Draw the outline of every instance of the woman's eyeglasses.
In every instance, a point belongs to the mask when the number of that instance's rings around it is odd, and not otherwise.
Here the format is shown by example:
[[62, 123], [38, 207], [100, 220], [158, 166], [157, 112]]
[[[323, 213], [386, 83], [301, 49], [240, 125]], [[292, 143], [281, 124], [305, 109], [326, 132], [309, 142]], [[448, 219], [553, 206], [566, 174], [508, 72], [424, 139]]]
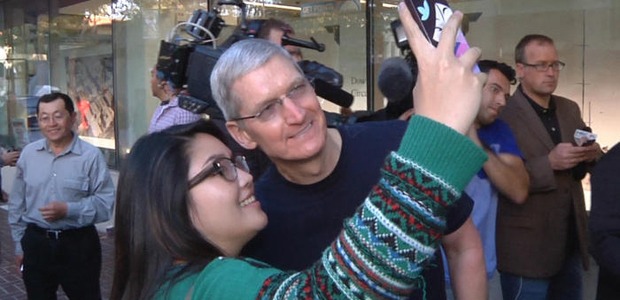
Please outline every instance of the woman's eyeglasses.
[[249, 167], [244, 156], [237, 156], [233, 159], [224, 157], [216, 159], [212, 164], [211, 167], [206, 168], [199, 172], [199, 173], [189, 180], [189, 190], [207, 178], [214, 175], [221, 175], [225, 179], [232, 182], [236, 180], [238, 176], [237, 168], [249, 173]]

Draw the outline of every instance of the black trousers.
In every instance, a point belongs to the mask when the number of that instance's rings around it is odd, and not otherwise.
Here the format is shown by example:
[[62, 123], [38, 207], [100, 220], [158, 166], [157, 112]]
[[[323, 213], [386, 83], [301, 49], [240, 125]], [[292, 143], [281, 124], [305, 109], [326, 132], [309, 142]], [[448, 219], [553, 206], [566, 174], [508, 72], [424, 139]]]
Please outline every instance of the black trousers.
[[24, 254], [22, 275], [29, 300], [40, 300], [57, 299], [56, 294], [59, 284], [70, 299], [85, 300], [94, 300], [101, 299], [100, 285], [101, 261], [101, 245], [95, 226], [89, 226], [81, 228], [62, 231], [51, 231], [29, 224], [21, 241]]
[[620, 299], [620, 276], [616, 276], [612, 272], [607, 270], [604, 266], [599, 266], [599, 273], [597, 289], [597, 295], [596, 300], [616, 300]]

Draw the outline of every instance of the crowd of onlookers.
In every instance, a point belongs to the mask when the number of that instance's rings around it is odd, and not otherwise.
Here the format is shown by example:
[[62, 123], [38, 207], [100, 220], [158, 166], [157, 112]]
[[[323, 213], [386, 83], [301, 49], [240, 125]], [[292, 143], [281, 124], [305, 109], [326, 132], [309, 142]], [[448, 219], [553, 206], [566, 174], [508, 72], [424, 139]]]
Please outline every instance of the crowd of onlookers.
[[[277, 20], [266, 21], [258, 38], [236, 42], [219, 58], [208, 81], [223, 118], [207, 120], [178, 106], [181, 88], [174, 85], [156, 64], [151, 71], [151, 90], [161, 102], [153, 114], [148, 133], [137, 141], [122, 165], [116, 189], [101, 152], [74, 133], [76, 114], [72, 98], [58, 91], [41, 97], [36, 108], [43, 139], [28, 144], [21, 152], [3, 152], [0, 165], [16, 165], [16, 176], [9, 198], [9, 221], [15, 245], [16, 263], [30, 299], [46, 299], [61, 286], [70, 299], [100, 299], [101, 246], [94, 224], [115, 217], [115, 267], [111, 299], [320, 299], [324, 298], [488, 299], [490, 282], [498, 282], [504, 299], [583, 299], [582, 277], [591, 253], [600, 267], [597, 299], [620, 299], [620, 145], [604, 154], [597, 142], [576, 144], [574, 131], [591, 129], [583, 122], [578, 104], [555, 93], [563, 63], [551, 37], [538, 34], [525, 35], [516, 45], [514, 68], [503, 62], [480, 59], [480, 50], [474, 47], [458, 58], [454, 54], [455, 36], [463, 14], [453, 13], [436, 48], [425, 39], [405, 8], [398, 10], [419, 70], [413, 94], [413, 109], [400, 119], [356, 123], [330, 127], [312, 86], [297, 63], [304, 58], [296, 46], [281, 47], [282, 36], [295, 34], [290, 26]], [[590, 172], [593, 204], [588, 218], [581, 181]]]

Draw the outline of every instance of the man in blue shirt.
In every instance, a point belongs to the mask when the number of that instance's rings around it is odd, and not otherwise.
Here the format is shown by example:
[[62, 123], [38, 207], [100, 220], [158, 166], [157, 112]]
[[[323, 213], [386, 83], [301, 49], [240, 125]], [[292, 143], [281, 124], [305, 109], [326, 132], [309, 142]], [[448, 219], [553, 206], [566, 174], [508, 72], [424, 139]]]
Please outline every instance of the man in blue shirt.
[[61, 93], [52, 93], [40, 97], [37, 106], [37, 118], [44, 138], [27, 145], [22, 151], [17, 164], [16, 176], [9, 200], [9, 221], [15, 246], [16, 262], [22, 269], [22, 274], [29, 299], [54, 299], [59, 284], [70, 299], [101, 299], [99, 279], [101, 267], [101, 247], [98, 234], [94, 224], [109, 220], [112, 214], [115, 195], [115, 189], [104, 158], [99, 149], [81, 140], [72, 129], [76, 119], [73, 101], [68, 95]]
[[[510, 85], [516, 82], [514, 69], [503, 63], [491, 60], [481, 60], [478, 64], [481, 71], [488, 74], [487, 80], [482, 91], [482, 101], [478, 115], [468, 135], [477, 144], [483, 148], [489, 157], [478, 174], [472, 179], [464, 191], [475, 201], [472, 216], [473, 221], [480, 234], [484, 249], [487, 278], [491, 280], [496, 270], [497, 264], [495, 244], [495, 236], [498, 200], [498, 192], [510, 199], [515, 203], [523, 203], [527, 197], [529, 186], [529, 178], [519, 149], [515, 138], [507, 124], [498, 118], [499, 113], [505, 105], [510, 93]], [[450, 272], [445, 272], [447, 281], [450, 282]]]

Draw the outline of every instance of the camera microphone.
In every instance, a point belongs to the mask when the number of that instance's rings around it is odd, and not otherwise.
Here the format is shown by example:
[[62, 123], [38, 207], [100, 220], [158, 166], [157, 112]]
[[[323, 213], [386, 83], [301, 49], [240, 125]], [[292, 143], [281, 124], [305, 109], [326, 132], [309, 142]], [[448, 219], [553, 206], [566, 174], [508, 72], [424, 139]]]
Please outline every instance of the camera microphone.
[[316, 95], [322, 98], [338, 105], [342, 107], [350, 107], [352, 104], [354, 99], [353, 95], [321, 79], [317, 78], [308, 79], [314, 87]]
[[387, 98], [388, 102], [393, 103], [399, 102], [409, 95], [411, 94], [415, 79], [409, 65], [405, 59], [398, 57], [392, 57], [385, 60], [381, 65], [378, 77], [378, 87], [382, 94]]
[[349, 107], [352, 105], [354, 98], [351, 94], [341, 89], [343, 85], [343, 79], [342, 75], [333, 69], [330, 68], [315, 61], [310, 61], [305, 60], [298, 62], [298, 64], [308, 80], [313, 86], [317, 95], [322, 98], [343, 107]]
[[325, 46], [323, 43], [319, 43], [312, 37], [310, 37], [311, 41], [307, 41], [291, 37], [286, 34], [285, 33], [282, 37], [282, 46], [288, 45], [301, 47], [315, 50], [319, 52], [324, 52], [325, 50]]

